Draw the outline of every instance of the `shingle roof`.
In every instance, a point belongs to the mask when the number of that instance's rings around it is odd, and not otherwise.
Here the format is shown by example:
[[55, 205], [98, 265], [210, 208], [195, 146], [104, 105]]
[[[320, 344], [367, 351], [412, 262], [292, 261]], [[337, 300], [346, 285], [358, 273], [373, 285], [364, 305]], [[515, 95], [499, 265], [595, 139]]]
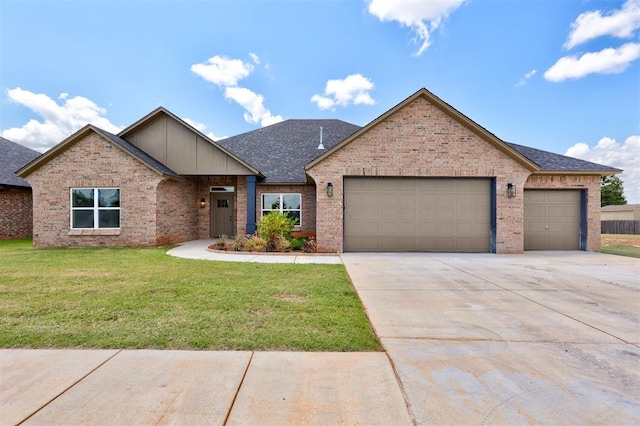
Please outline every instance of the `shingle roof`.
[[93, 127], [94, 130], [129, 153], [133, 156], [153, 169], [154, 169], [165, 175], [173, 177], [177, 179], [183, 179], [182, 176], [172, 170], [168, 167], [124, 139], [120, 138], [120, 137], [98, 128]]
[[[307, 181], [305, 170], [305, 165], [361, 128], [357, 125], [334, 119], [291, 119], [276, 124], [218, 141], [217, 143], [255, 167], [266, 177], [264, 182], [271, 183], [303, 183]], [[318, 149], [320, 137], [322, 127], [322, 140], [325, 150]]]
[[542, 172], [549, 171], [580, 172], [620, 172], [620, 170], [615, 168], [574, 158], [512, 143], [506, 142], [511, 147], [540, 166]]
[[16, 171], [36, 158], [40, 155], [40, 153], [24, 146], [0, 137], [0, 185], [3, 185], [29, 188], [30, 186], [27, 181], [15, 175]]

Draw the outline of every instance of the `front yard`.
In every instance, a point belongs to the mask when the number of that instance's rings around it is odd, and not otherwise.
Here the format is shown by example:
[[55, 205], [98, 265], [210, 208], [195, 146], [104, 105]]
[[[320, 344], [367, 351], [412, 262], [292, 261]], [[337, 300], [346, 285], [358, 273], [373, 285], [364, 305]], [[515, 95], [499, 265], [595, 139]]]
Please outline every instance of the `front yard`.
[[46, 348], [77, 347], [84, 348], [151, 348], [174, 349], [327, 351], [375, 351], [382, 350], [342, 265], [261, 264], [202, 261], [173, 258], [165, 254], [167, 247], [135, 249], [33, 249], [30, 240], [0, 241], [0, 348]]
[[603, 253], [619, 255], [640, 258], [640, 235], [605, 234], [602, 234], [601, 239], [601, 252]]

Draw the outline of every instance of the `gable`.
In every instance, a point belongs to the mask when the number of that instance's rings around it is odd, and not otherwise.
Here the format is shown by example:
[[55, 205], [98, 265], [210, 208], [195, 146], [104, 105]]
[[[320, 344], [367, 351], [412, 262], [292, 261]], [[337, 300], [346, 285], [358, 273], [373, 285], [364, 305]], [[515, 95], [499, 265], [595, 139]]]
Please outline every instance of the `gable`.
[[155, 111], [137, 123], [120, 133], [119, 135], [141, 150], [147, 153], [181, 175], [254, 175], [259, 173], [188, 125], [162, 108]]
[[[402, 123], [406, 129], [410, 129], [408, 134], [414, 142], [422, 136], [422, 140], [440, 140], [444, 142], [463, 142], [452, 138], [451, 129], [459, 130], [465, 128], [467, 136], [472, 135], [486, 143], [487, 148], [499, 151], [523, 167], [532, 172], [539, 170], [538, 165], [485, 129], [430, 92], [423, 88], [418, 91], [337, 145], [318, 158], [307, 164], [306, 170], [309, 170], [325, 160], [375, 128], [382, 125], [407, 108], [414, 108], [418, 104], [424, 102], [430, 106], [429, 110], [424, 112], [424, 115], [412, 117], [409, 121]], [[462, 133], [458, 132], [456, 137], [460, 137]], [[398, 141], [397, 135], [393, 137]]]

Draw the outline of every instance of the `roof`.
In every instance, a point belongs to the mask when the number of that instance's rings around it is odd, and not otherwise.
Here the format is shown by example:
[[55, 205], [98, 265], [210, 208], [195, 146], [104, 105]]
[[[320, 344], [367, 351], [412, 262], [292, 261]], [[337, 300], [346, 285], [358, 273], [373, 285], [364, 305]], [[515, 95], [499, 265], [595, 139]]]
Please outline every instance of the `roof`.
[[609, 205], [602, 207], [601, 211], [629, 211], [640, 210], [640, 204], [626, 204], [624, 205]]
[[103, 130], [92, 125], [87, 125], [33, 161], [19, 169], [17, 174], [23, 177], [28, 175], [35, 170], [39, 168], [73, 145], [90, 132], [94, 132], [102, 136], [127, 153], [161, 175], [167, 176], [176, 179], [183, 179], [181, 176], [157, 160], [120, 137]]
[[615, 168], [574, 158], [512, 143], [506, 143], [511, 147], [537, 164], [540, 168], [539, 172], [590, 172], [598, 174], [611, 174], [620, 173], [622, 170]]
[[0, 137], [0, 186], [10, 186], [31, 188], [26, 181], [15, 174], [16, 171], [38, 157], [40, 153], [36, 151], [19, 144]]
[[310, 169], [337, 151], [397, 112], [420, 98], [426, 99], [430, 103], [471, 131], [497, 149], [501, 151], [527, 169], [533, 172], [538, 172], [539, 166], [483, 127], [478, 124], [426, 89], [422, 88], [416, 92], [338, 144], [306, 165], [306, 169]]
[[[307, 183], [305, 165], [335, 146], [358, 130], [360, 126], [335, 119], [291, 119], [252, 131], [218, 141], [217, 143], [254, 166], [267, 178], [262, 182], [271, 183]], [[324, 150], [318, 148], [321, 137], [321, 131]]]

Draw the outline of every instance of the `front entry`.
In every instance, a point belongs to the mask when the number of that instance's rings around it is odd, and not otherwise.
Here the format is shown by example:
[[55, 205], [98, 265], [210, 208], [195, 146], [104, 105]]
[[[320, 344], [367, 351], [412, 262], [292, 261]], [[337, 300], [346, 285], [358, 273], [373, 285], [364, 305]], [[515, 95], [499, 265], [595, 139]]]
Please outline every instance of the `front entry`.
[[234, 194], [216, 193], [212, 193], [210, 197], [211, 215], [211, 225], [210, 234], [212, 238], [216, 238], [222, 235], [231, 236], [235, 235], [234, 218]]

